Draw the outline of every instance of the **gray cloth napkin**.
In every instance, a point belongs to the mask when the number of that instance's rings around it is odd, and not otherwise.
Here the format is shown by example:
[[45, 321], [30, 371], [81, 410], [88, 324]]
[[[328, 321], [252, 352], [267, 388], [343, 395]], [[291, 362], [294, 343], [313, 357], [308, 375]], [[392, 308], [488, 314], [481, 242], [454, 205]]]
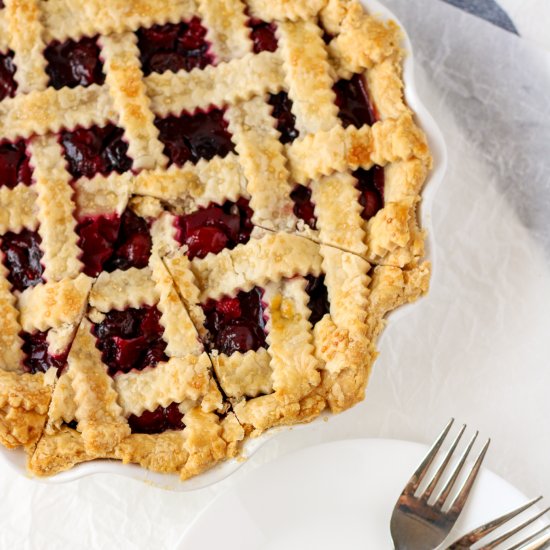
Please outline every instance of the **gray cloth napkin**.
[[461, 9], [484, 19], [508, 31], [518, 34], [516, 27], [505, 11], [493, 0], [444, 0], [444, 1]]

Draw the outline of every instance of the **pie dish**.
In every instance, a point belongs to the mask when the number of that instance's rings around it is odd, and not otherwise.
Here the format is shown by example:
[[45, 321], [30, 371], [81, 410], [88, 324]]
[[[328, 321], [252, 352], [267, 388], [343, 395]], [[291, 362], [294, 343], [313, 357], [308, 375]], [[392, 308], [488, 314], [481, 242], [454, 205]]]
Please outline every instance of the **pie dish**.
[[326, 409], [337, 413], [361, 401], [376, 354], [376, 342], [389, 312], [427, 292], [431, 265], [423, 260], [425, 232], [418, 225], [417, 206], [432, 161], [425, 137], [404, 100], [398, 26], [372, 17], [354, 0], [248, 0], [115, 1], [0, 0], [0, 363], [0, 440], [7, 448], [24, 447], [31, 473], [47, 477], [92, 459], [109, 458], [189, 478], [225, 459], [238, 456], [244, 440], [276, 426], [310, 421]]

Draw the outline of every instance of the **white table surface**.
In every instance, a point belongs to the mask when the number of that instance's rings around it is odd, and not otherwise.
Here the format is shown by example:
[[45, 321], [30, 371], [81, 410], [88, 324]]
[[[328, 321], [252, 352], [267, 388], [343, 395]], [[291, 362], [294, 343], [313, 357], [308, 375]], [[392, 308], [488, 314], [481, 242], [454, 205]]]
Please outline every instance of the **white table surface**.
[[[292, 430], [273, 440], [231, 477], [219, 485], [192, 493], [166, 492], [123, 477], [99, 476], [64, 485], [47, 485], [0, 471], [0, 549], [169, 549], [173, 548], [187, 525], [219, 493], [257, 465], [313, 443], [338, 439], [379, 436], [429, 442], [447, 419], [454, 416], [494, 439], [487, 465], [530, 495], [546, 492], [550, 499], [550, 398], [550, 246], [549, 125], [550, 54], [533, 44], [546, 42], [546, 37], [523, 40], [435, 0], [386, 0], [386, 4], [402, 19], [416, 48], [420, 92], [445, 134], [450, 158], [449, 173], [436, 198], [434, 210], [437, 268], [430, 295], [407, 318], [388, 327], [365, 401], [348, 412], [308, 430]], [[518, 29], [541, 26], [531, 24], [519, 12]], [[502, 1], [511, 15], [520, 2]]]

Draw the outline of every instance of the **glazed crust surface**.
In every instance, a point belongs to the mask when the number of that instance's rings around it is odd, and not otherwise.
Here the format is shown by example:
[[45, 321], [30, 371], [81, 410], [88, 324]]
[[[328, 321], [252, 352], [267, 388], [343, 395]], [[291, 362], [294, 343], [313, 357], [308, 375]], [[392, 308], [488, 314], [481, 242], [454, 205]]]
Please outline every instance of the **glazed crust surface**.
[[[424, 234], [416, 214], [432, 161], [425, 136], [403, 97], [401, 29], [364, 12], [357, 0], [5, 0], [0, 12], [0, 54], [13, 53], [17, 93], [0, 101], [0, 138], [11, 143], [25, 139], [33, 170], [32, 185], [0, 186], [0, 237], [25, 230], [39, 234], [44, 270], [42, 282], [21, 292], [13, 289], [6, 261], [0, 262], [0, 443], [9, 448], [24, 447], [31, 473], [50, 476], [86, 461], [109, 458], [188, 478], [240, 453], [243, 441], [272, 427], [311, 421], [324, 411], [341, 412], [362, 400], [377, 354], [376, 343], [390, 312], [428, 292], [431, 265], [424, 260]], [[146, 222], [153, 240], [149, 265], [85, 276], [78, 225], [85, 218], [122, 216], [128, 210]], [[157, 307], [165, 356], [157, 365], [111, 375], [97, 342], [97, 327], [112, 311]], [[214, 62], [199, 70], [143, 74], [136, 30], [200, 17]], [[156, 120], [211, 109], [222, 108], [234, 149], [226, 155], [177, 165], [170, 162]], [[204, 207], [248, 200], [254, 227], [249, 240], [202, 258], [189, 258], [187, 246], [181, 244], [177, 220]], [[211, 348], [203, 305], [261, 288], [266, 341], [259, 349], [227, 354]], [[133, 170], [78, 178], [71, 175], [58, 133], [109, 124], [122, 128]], [[105, 83], [55, 89], [50, 85], [44, 50], [52, 42], [98, 36]], [[345, 126], [340, 118], [333, 86], [358, 74], [362, 78], [377, 116], [373, 125]], [[63, 370], [32, 373], [28, 365], [23, 333], [47, 332], [48, 353], [68, 357]], [[363, 220], [357, 173], [376, 166], [384, 171], [383, 205], [371, 219]], [[131, 419], [176, 403], [184, 428], [152, 434], [132, 432]], [[283, 91], [291, 101], [297, 139], [283, 145], [269, 99]], [[250, 17], [273, 25], [278, 49], [256, 53], [250, 30]], [[298, 183], [310, 189], [316, 220], [314, 229], [297, 217], [291, 195]], [[323, 317], [313, 322], [307, 281], [322, 277], [329, 305]]]

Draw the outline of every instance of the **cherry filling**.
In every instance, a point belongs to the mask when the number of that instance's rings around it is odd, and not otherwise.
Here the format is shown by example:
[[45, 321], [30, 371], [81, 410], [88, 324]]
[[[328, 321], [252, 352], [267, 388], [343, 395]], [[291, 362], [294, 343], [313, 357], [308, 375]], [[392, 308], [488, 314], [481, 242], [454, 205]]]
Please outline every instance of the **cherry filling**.
[[14, 52], [10, 51], [5, 54], [0, 53], [0, 101], [7, 97], [14, 97], [17, 86], [14, 76], [16, 71], [15, 63], [13, 62]]
[[257, 350], [262, 347], [266, 348], [266, 341], [264, 307], [262, 300], [263, 290], [255, 286], [250, 292], [240, 291], [235, 298], [226, 297], [216, 301], [210, 300], [202, 306], [206, 316], [205, 326], [210, 334], [210, 339], [205, 344], [209, 351], [216, 350], [227, 355], [237, 352], [244, 353], [250, 350]]
[[4, 254], [4, 264], [7, 268], [9, 272], [8, 279], [15, 290], [22, 291], [27, 288], [35, 286], [43, 281], [42, 275], [43, 271], [41, 260], [43, 254], [40, 248], [41, 238], [37, 232], [25, 229], [18, 233], [8, 232], [2, 236], [0, 248]]
[[119, 372], [127, 373], [133, 369], [142, 370], [147, 367], [156, 366], [159, 362], [168, 360], [165, 354], [166, 343], [162, 338], [164, 329], [160, 324], [161, 313], [156, 306], [145, 306], [139, 309], [131, 308], [121, 311], [111, 311], [106, 314], [104, 320], [95, 326], [94, 333], [98, 341], [97, 346], [102, 352], [102, 360], [108, 366], [109, 374], [113, 375]]
[[0, 146], [0, 186], [6, 186], [12, 190], [16, 185], [21, 183], [27, 185], [31, 185], [32, 170], [30, 166], [30, 160], [26, 152], [26, 146], [25, 141], [21, 140], [15, 143], [5, 143]]
[[352, 174], [357, 180], [356, 188], [360, 191], [359, 203], [364, 207], [361, 215], [363, 219], [367, 220], [374, 216], [384, 205], [384, 187], [385, 183], [384, 168], [375, 164], [370, 170], [359, 169]]
[[253, 213], [249, 206], [249, 201], [242, 198], [235, 203], [228, 201], [221, 206], [213, 204], [187, 215], [181, 216], [176, 219], [176, 226], [178, 230], [177, 239], [180, 243], [188, 246], [187, 256], [191, 259], [195, 257], [203, 258], [209, 253], [217, 254], [224, 248], [232, 249], [238, 244], [244, 244], [249, 240], [253, 227], [251, 220]]
[[209, 46], [205, 38], [207, 32], [198, 18], [194, 18], [187, 22], [175, 24], [156, 25], [148, 29], [141, 29], [137, 31], [139, 49], [141, 53], [142, 70], [146, 76], [153, 72], [162, 73], [168, 70], [176, 72], [182, 69], [189, 71], [195, 68], [201, 69], [214, 62], [213, 56], [209, 51]]
[[92, 84], [103, 84], [105, 79], [100, 58], [100, 50], [97, 43], [97, 37], [86, 37], [78, 41], [68, 40], [62, 43], [56, 41], [50, 44], [44, 51], [44, 55], [48, 62], [46, 71], [50, 78], [50, 85], [57, 89], [64, 87], [88, 86]]
[[153, 411], [145, 411], [139, 416], [131, 415], [128, 420], [132, 433], [153, 434], [158, 434], [168, 430], [181, 430], [184, 428], [183, 415], [180, 411], [177, 403], [173, 403], [166, 407], [160, 406]]
[[51, 368], [56, 368], [59, 375], [66, 366], [68, 352], [54, 356], [49, 354], [47, 338], [48, 331], [41, 332], [39, 331], [34, 333], [21, 332], [20, 335], [23, 340], [22, 350], [26, 355], [24, 362], [24, 367], [27, 372], [33, 373], [41, 372], [45, 373]]
[[120, 174], [131, 169], [132, 161], [127, 155], [128, 145], [123, 138], [123, 130], [111, 124], [101, 128], [96, 126], [87, 129], [79, 128], [71, 132], [65, 130], [61, 134], [61, 142], [64, 148], [65, 157], [68, 162], [68, 170], [75, 179], [83, 177], [91, 178], [98, 173], [106, 175], [114, 171]]
[[272, 23], [268, 23], [256, 18], [249, 18], [248, 25], [251, 29], [250, 36], [253, 42], [253, 47], [254, 53], [260, 53], [263, 51], [274, 52], [277, 50], [278, 44], [276, 34], [276, 26]]
[[112, 272], [117, 269], [126, 270], [132, 267], [143, 268], [148, 265], [152, 245], [152, 241], [147, 222], [128, 208], [119, 219], [117, 215], [86, 218], [78, 224], [76, 231], [80, 238], [78, 244], [83, 252], [81, 260], [84, 264], [84, 272], [91, 277], [95, 277], [102, 271]]
[[304, 221], [307, 225], [313, 229], [315, 229], [317, 219], [314, 212], [314, 205], [311, 199], [312, 194], [311, 189], [302, 185], [297, 185], [291, 193], [290, 196], [294, 203], [293, 211], [296, 216]]
[[289, 98], [287, 92], [281, 92], [275, 95], [271, 94], [268, 103], [273, 106], [272, 115], [277, 121], [277, 129], [280, 134], [280, 141], [284, 144], [290, 143], [298, 137], [299, 133], [295, 126], [295, 117], [292, 112], [292, 102]]
[[181, 166], [188, 161], [195, 163], [202, 158], [209, 160], [218, 155], [223, 158], [229, 153], [234, 151], [234, 145], [231, 140], [231, 136], [227, 129], [227, 123], [224, 118], [224, 111], [219, 109], [213, 109], [207, 112], [199, 110], [193, 114], [183, 114], [179, 117], [173, 116], [162, 119], [156, 118], [155, 124], [159, 130], [159, 137], [165, 146], [164, 152], [174, 164]]
[[327, 289], [324, 283], [325, 277], [324, 274], [317, 277], [310, 275], [305, 277], [308, 282], [305, 290], [310, 298], [308, 305], [311, 312], [309, 319], [313, 326], [324, 317], [325, 314], [330, 313], [330, 309]]
[[361, 75], [356, 74], [349, 80], [340, 80], [335, 84], [333, 89], [336, 95], [336, 104], [339, 108], [339, 117], [342, 121], [344, 128], [352, 125], [358, 128], [364, 125], [373, 125], [377, 120], [377, 113], [370, 99], [366, 83], [364, 79]]

